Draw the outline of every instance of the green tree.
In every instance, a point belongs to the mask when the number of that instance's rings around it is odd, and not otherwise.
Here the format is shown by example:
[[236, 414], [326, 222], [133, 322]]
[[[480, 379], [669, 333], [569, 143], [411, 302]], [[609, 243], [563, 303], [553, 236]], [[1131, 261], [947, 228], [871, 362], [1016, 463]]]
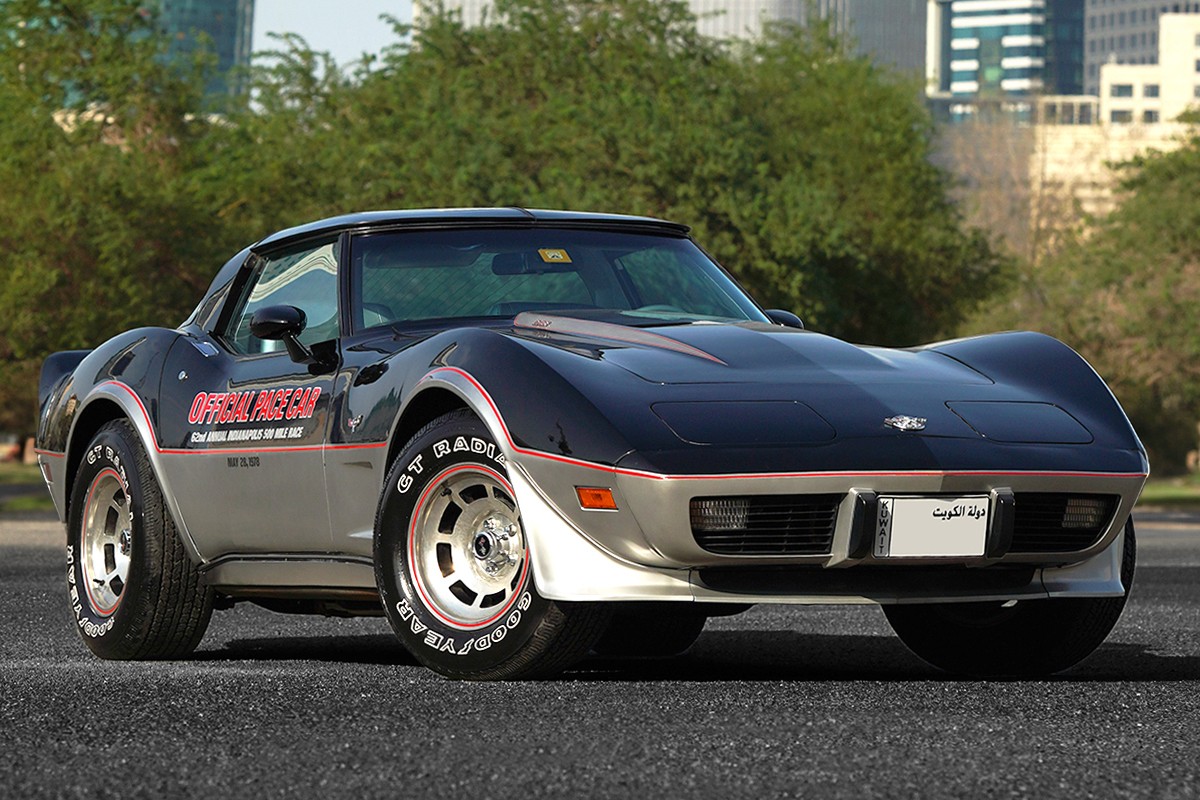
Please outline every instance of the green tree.
[[199, 256], [208, 257], [204, 232], [212, 226], [191, 203], [188, 189], [189, 151], [208, 125], [201, 114], [203, 65], [169, 63], [154, 19], [136, 0], [7, 0], [0, 9], [0, 163], [0, 249], [6, 267], [0, 275], [0, 381], [5, 388], [0, 428], [29, 430], [39, 362], [52, 350], [90, 347], [121, 330], [143, 324], [177, 324], [208, 282], [195, 265]]

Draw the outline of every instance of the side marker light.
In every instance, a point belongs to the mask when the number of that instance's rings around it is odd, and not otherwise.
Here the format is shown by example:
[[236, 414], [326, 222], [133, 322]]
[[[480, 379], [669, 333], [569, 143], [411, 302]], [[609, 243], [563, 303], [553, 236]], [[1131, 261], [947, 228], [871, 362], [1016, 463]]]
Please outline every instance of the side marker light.
[[581, 508], [585, 510], [605, 510], [614, 511], [618, 509], [611, 489], [598, 487], [577, 487], [576, 491]]

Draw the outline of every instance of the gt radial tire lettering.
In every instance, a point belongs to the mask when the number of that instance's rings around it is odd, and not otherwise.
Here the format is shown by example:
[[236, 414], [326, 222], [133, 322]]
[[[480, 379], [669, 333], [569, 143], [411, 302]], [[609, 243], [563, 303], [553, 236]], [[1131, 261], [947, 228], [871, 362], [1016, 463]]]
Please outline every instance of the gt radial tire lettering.
[[110, 446], [96, 445], [87, 452], [86, 460], [89, 465], [94, 465], [98, 459], [102, 458], [108, 461], [111, 465], [113, 469], [117, 472], [121, 482], [124, 486], [128, 486], [128, 481], [125, 468], [119, 455]]
[[[413, 436], [391, 467], [382, 494], [375, 532], [376, 577], [391, 627], [418, 661], [453, 678], [520, 676], [522, 669], [538, 669], [530, 654], [553, 646], [553, 639], [537, 637], [547, 626], [548, 601], [538, 595], [534, 582], [533, 559], [516, 504], [516, 494], [506, 474], [506, 457], [481, 421], [466, 411], [446, 413]], [[508, 553], [501, 577], [483, 578], [486, 557], [473, 547], [486, 529], [492, 547]], [[491, 534], [507, 530], [509, 525], [518, 526], [515, 533], [492, 538]], [[495, 516], [493, 526], [483, 524]]]
[[485, 456], [502, 466], [506, 464], [506, 459], [503, 453], [499, 451], [495, 444], [476, 437], [471, 437], [469, 444], [465, 437], [460, 436], [455, 438], [452, 443], [450, 439], [444, 439], [433, 444], [433, 454], [435, 458], [442, 458], [454, 452], [462, 452]]

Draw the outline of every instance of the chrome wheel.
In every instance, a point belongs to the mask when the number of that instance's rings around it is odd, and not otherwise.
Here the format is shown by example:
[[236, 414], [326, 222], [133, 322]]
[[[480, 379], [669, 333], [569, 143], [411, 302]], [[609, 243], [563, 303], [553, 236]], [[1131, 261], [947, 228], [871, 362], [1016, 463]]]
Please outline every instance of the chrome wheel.
[[125, 484], [116, 470], [109, 468], [98, 473], [92, 481], [84, 510], [81, 555], [83, 577], [87, 596], [94, 611], [101, 616], [111, 615], [119, 605], [127, 583], [131, 559], [133, 518], [129, 497]]
[[515, 601], [525, 581], [528, 567], [527, 546], [513, 492], [501, 474], [481, 465], [461, 465], [445, 470], [430, 483], [420, 498], [410, 524], [408, 544], [413, 576], [423, 602], [445, 624], [465, 630], [487, 626], [506, 613]]

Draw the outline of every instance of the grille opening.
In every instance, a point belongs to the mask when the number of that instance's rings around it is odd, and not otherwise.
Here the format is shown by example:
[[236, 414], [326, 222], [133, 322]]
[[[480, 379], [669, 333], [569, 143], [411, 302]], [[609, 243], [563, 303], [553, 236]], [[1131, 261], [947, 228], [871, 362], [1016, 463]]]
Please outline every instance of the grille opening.
[[1037, 493], [1019, 493], [1015, 494], [1014, 538], [1010, 552], [1070, 552], [1083, 550], [1095, 544], [1111, 522], [1119, 501], [1119, 496], [1096, 494]]
[[693, 535], [699, 546], [710, 552], [727, 555], [827, 555], [831, 550], [838, 509], [844, 497], [840, 494], [819, 495], [760, 495], [692, 498], [690, 505], [690, 518]]

